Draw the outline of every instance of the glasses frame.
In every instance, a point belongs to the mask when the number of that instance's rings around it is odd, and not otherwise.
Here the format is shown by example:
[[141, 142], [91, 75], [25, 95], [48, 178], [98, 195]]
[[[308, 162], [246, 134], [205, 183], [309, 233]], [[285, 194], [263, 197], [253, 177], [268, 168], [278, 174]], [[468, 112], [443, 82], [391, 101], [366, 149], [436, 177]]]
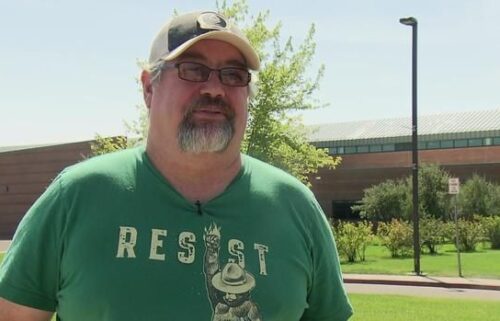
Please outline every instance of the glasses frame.
[[[211, 68], [201, 63], [185, 61], [186, 62], [178, 62], [171, 64], [166, 64], [164, 68], [176, 68], [178, 77], [183, 80], [191, 82], [200, 83], [208, 81], [212, 72], [217, 72], [218, 80], [224, 85], [230, 87], [243, 87], [247, 86], [251, 81], [252, 76], [248, 69], [241, 67], [225, 67], [217, 69], [218, 68]], [[198, 65], [208, 70], [207, 74], [206, 79], [200, 80], [195, 80], [188, 78], [186, 78], [182, 75], [180, 67], [184, 64], [191, 64]], [[248, 77], [247, 82], [240, 85], [229, 84], [224, 82], [223, 77], [223, 72], [228, 70], [238, 70], [246, 72]]]

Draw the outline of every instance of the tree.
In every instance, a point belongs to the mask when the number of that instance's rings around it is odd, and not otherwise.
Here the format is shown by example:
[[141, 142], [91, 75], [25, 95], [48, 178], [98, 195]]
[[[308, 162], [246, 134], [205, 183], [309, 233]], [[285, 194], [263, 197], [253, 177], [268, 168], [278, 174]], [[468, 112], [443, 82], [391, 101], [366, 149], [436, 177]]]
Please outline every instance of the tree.
[[[411, 176], [401, 181], [387, 180], [377, 185], [372, 186], [364, 191], [364, 195], [359, 204], [352, 207], [353, 211], [359, 211], [361, 217], [371, 220], [389, 221], [394, 218], [399, 219], [408, 219], [412, 212], [412, 185]], [[428, 216], [442, 219], [446, 217], [450, 207], [450, 201], [447, 192], [449, 174], [437, 165], [433, 164], [422, 164], [419, 171], [419, 210], [422, 216]]]
[[[419, 169], [418, 177], [419, 185], [419, 209], [421, 216], [427, 215], [431, 217], [444, 219], [449, 215], [450, 209], [450, 198], [448, 194], [448, 181], [450, 177], [448, 173], [436, 164], [422, 164]], [[408, 202], [406, 206], [409, 214], [412, 209], [412, 200], [411, 196], [412, 190], [412, 186], [411, 177], [407, 177], [407, 182], [409, 197], [407, 198]]]
[[407, 188], [403, 181], [388, 180], [364, 190], [364, 195], [360, 203], [352, 207], [353, 211], [359, 211], [361, 217], [373, 221], [389, 221], [393, 219], [408, 218], [406, 207], [408, 195]]
[[500, 214], [500, 197], [498, 194], [500, 190], [498, 186], [496, 186], [492, 183], [487, 181], [484, 177], [475, 174], [463, 184], [458, 195], [458, 207], [463, 216], [468, 219], [471, 219], [475, 214], [483, 216]]
[[[243, 30], [261, 58], [261, 67], [258, 84], [259, 89], [257, 95], [249, 103], [249, 118], [244, 140], [242, 146], [242, 152], [260, 159], [285, 170], [307, 184], [308, 178], [322, 167], [333, 168], [340, 163], [340, 158], [329, 156], [325, 149], [317, 149], [307, 141], [308, 131], [299, 118], [291, 114], [296, 111], [318, 108], [323, 106], [315, 98], [314, 93], [318, 90], [320, 81], [324, 72], [324, 66], [320, 67], [313, 79], [308, 78], [306, 72], [309, 68], [315, 52], [315, 44], [314, 40], [315, 28], [313, 23], [310, 28], [304, 41], [296, 50], [290, 37], [283, 44], [280, 36], [281, 22], [271, 28], [266, 25], [269, 15], [269, 11], [261, 12], [255, 16], [250, 16], [247, 0], [235, 0], [229, 4], [226, 0], [220, 2], [216, 0], [216, 8], [228, 18], [235, 21]], [[144, 128], [147, 124], [147, 118], [143, 110], [140, 121], [128, 126], [144, 138]]]

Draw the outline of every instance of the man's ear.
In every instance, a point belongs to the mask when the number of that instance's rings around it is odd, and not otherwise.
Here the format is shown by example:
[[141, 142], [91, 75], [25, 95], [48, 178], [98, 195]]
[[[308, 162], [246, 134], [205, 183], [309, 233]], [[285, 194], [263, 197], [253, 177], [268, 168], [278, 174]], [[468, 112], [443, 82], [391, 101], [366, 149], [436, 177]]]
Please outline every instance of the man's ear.
[[146, 105], [149, 110], [150, 106], [152, 98], [153, 85], [151, 79], [151, 75], [148, 71], [143, 70], [141, 74], [141, 80], [143, 93], [143, 97]]

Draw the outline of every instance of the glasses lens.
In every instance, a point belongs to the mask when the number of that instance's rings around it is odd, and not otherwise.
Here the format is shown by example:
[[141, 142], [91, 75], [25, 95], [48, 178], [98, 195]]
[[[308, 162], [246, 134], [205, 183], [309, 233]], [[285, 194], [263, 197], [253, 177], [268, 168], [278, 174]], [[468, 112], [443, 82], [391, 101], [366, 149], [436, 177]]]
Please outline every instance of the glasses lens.
[[204, 82], [208, 80], [211, 72], [214, 71], [218, 72], [221, 83], [227, 86], [246, 86], [250, 82], [251, 76], [247, 69], [234, 67], [218, 69], [212, 69], [200, 63], [186, 62], [182, 62], [175, 65], [178, 69], [178, 77], [184, 80], [195, 82]]
[[224, 85], [231, 86], [245, 86], [249, 83], [250, 79], [250, 75], [248, 71], [246, 69], [238, 68], [224, 68], [220, 70], [220, 77], [221, 81]]
[[209, 76], [211, 71], [208, 67], [201, 64], [196, 63], [184, 62], [177, 65], [179, 73], [179, 78], [189, 81], [198, 82], [203, 82], [207, 80]]

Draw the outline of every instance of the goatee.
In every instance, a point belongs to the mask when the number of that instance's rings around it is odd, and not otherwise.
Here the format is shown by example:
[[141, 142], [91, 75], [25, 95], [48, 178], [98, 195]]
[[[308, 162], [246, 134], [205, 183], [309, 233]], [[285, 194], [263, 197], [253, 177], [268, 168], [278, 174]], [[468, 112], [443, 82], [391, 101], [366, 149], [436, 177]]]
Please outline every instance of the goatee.
[[[222, 152], [227, 148], [234, 135], [234, 112], [227, 102], [219, 97], [212, 97], [205, 95], [193, 102], [189, 107], [179, 127], [178, 138], [178, 143], [181, 150], [185, 152], [195, 153], [214, 152]], [[200, 108], [209, 108], [221, 113], [226, 117], [223, 121], [212, 121], [196, 122], [193, 116], [194, 112]]]

